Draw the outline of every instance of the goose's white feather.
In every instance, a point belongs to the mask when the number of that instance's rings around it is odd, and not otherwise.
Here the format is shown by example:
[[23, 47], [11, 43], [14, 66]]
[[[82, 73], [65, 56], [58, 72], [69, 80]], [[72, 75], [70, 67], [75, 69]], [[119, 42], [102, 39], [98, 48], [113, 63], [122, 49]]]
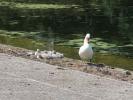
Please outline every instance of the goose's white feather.
[[93, 51], [91, 45], [90, 44], [86, 44], [82, 46], [81, 46], [79, 50], [79, 55], [81, 59], [83, 59], [87, 60], [92, 59], [93, 55]]

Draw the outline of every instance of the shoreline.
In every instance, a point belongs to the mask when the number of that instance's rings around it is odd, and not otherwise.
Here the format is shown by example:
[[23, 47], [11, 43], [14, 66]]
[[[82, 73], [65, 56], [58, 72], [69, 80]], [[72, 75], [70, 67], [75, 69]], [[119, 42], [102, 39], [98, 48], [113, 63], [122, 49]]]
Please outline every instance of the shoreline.
[[84, 72], [96, 75], [103, 77], [105, 77], [119, 80], [124, 81], [125, 81], [129, 82], [133, 84], [133, 71], [131, 71], [119, 68], [115, 68], [104, 64], [97, 64], [84, 62], [80, 60], [73, 59], [64, 57], [65, 58], [59, 58], [49, 59], [43, 58], [45, 59], [38, 59], [34, 56], [31, 56], [27, 53], [32, 52], [36, 52], [32, 50], [28, 50], [23, 48], [18, 47], [14, 47], [10, 45], [8, 45], [0, 44], [0, 53], [5, 53], [13, 56], [22, 57], [24, 58], [33, 60], [42, 62], [47, 63], [53, 65], [60, 66], [60, 69], [69, 68], [74, 70], [78, 70]]

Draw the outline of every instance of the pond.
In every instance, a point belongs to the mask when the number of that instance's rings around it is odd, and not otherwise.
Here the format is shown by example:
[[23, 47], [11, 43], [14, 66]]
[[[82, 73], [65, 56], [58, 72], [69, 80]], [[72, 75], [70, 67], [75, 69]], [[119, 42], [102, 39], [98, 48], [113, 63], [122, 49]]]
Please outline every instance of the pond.
[[[41, 7], [35, 4], [30, 4], [12, 3], [13, 4], [7, 3], [0, 3], [0, 43], [12, 45], [21, 47], [34, 50], [38, 48], [42, 50], [46, 49], [49, 50], [55, 50], [64, 53], [65, 56], [75, 59], [80, 59], [78, 55], [78, 48], [82, 45], [85, 34], [89, 32], [91, 35], [91, 44], [95, 53], [93, 61], [97, 63], [104, 63], [113, 66], [124, 68], [129, 70], [133, 70], [133, 27], [133, 6], [124, 7], [124, 5], [118, 6], [119, 3], [113, 4], [114, 0], [110, 1], [110, 3], [106, 2], [96, 3], [92, 2], [92, 5], [63, 5], [50, 5], [45, 4], [45, 5], [41, 4]], [[21, 7], [17, 6], [21, 4]]]
[[[13, 37], [6, 35], [7, 36], [3, 35], [0, 35], [0, 43], [11, 45], [24, 48], [32, 50], [36, 50], [38, 48], [41, 50], [53, 50], [53, 49], [64, 54], [65, 57], [67, 57], [75, 59], [80, 59], [78, 55], [78, 48], [76, 48], [69, 46], [55, 44], [51, 44], [51, 42], [46, 40], [46, 41], [37, 40], [19, 37]], [[118, 67], [130, 70], [133, 70], [132, 64], [133, 66], [133, 59], [131, 58], [126, 57], [122, 55], [116, 55], [109, 53], [103, 53], [95, 52], [94, 55], [93, 62], [96, 63], [104, 63], [113, 67]]]

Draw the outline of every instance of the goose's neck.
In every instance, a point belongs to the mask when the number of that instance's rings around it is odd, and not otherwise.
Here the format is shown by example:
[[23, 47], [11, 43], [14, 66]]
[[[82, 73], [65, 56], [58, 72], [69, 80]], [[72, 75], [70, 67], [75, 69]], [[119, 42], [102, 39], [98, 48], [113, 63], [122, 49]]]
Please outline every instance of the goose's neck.
[[85, 37], [84, 40], [84, 45], [88, 44], [89, 43], [89, 39]]

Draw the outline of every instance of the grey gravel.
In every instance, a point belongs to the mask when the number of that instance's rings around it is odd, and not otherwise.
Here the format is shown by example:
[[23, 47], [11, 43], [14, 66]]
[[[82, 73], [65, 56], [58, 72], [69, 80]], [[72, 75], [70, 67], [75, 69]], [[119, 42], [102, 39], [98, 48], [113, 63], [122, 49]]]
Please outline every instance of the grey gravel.
[[57, 66], [50, 65], [48, 64], [35, 61], [18, 57], [11, 56], [6, 54], [0, 53], [0, 100], [133, 100], [133, 84], [126, 82], [107, 78], [94, 75], [74, 70], [68, 69], [66, 68], [62, 70]]

